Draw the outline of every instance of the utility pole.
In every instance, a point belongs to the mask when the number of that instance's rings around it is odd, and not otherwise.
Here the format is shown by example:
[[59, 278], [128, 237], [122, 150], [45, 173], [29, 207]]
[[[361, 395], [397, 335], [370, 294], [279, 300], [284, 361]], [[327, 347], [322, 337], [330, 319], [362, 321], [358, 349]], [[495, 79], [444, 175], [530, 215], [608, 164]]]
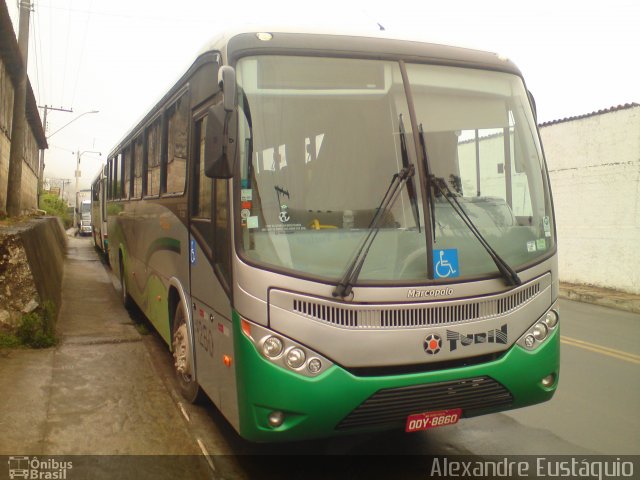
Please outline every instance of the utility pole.
[[[44, 162], [45, 154], [45, 149], [41, 149], [40, 152], [39, 164], [38, 173], [38, 207], [41, 190], [43, 178], [43, 174], [45, 166]], [[38, 108], [42, 108], [44, 110], [43, 119], [43, 126], [45, 138], [48, 138], [46, 134], [47, 132], [47, 114], [48, 110], [60, 111], [63, 112], [73, 113], [73, 109], [58, 108], [46, 105], [42, 106], [38, 106]]]
[[29, 32], [29, 23], [31, 7], [30, 0], [20, 0], [19, 30], [18, 43], [22, 64], [14, 94], [13, 116], [7, 190], [7, 212], [9, 216], [17, 216], [21, 214], [22, 174], [22, 168], [25, 146], [27, 69]]

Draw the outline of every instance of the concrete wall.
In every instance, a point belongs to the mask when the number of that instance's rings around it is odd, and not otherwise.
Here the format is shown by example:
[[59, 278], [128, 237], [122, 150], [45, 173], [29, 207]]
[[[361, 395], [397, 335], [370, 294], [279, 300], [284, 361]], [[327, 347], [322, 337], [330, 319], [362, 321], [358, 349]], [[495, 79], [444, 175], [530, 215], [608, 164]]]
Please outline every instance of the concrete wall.
[[38, 305], [43, 305], [45, 301], [52, 301], [58, 312], [61, 302], [61, 290], [66, 243], [66, 239], [61, 222], [57, 217], [32, 218], [15, 226], [0, 226], [0, 326], [16, 327], [23, 313], [30, 311]]
[[7, 185], [10, 151], [10, 136], [12, 120], [13, 104], [13, 97], [14, 93], [13, 84], [3, 61], [0, 58], [0, 213], [6, 210]]
[[[6, 6], [2, 3], [0, 7], [0, 52], [0, 214], [6, 211], [8, 173], [11, 142], [14, 93], [14, 82], [16, 82], [16, 60], [10, 55], [17, 47], [10, 21], [7, 25]], [[26, 111], [27, 127], [25, 131], [25, 149], [23, 153], [21, 202], [21, 211], [26, 212], [37, 208], [37, 178], [39, 162], [39, 146], [33, 128], [37, 129], [42, 147], [46, 147], [46, 142], [30, 84], [27, 84], [27, 100]]]
[[574, 119], [543, 125], [540, 130], [551, 178], [555, 206], [559, 248], [560, 281], [600, 286], [640, 294], [640, 106], [636, 105]]

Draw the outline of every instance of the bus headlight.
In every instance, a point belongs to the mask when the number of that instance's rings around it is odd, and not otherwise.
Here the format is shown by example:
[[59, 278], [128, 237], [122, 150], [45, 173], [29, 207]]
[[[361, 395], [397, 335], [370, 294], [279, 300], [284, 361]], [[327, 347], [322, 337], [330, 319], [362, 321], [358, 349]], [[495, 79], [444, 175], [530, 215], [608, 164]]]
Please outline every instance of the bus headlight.
[[270, 337], [266, 339], [262, 347], [263, 353], [266, 357], [271, 358], [276, 358], [282, 353], [283, 349], [283, 345], [282, 341], [278, 338], [274, 336], [270, 336]]
[[552, 331], [558, 326], [559, 318], [557, 304], [554, 304], [551, 308], [529, 328], [520, 338], [516, 343], [528, 350], [534, 350], [544, 343], [549, 337]]
[[304, 351], [299, 348], [293, 348], [287, 352], [286, 358], [286, 362], [289, 367], [295, 369], [300, 368], [305, 363], [306, 357]]
[[307, 368], [312, 374], [317, 374], [322, 368], [322, 364], [320, 360], [316, 358], [312, 358], [314, 359], [309, 360]]
[[549, 310], [546, 315], [544, 321], [544, 322], [549, 329], [554, 329], [558, 321], [558, 313], [554, 310]]
[[312, 349], [266, 327], [240, 317], [240, 329], [244, 337], [250, 341], [261, 355], [271, 363], [305, 377], [317, 377], [333, 366], [331, 361]]
[[538, 322], [533, 328], [532, 331], [533, 337], [538, 341], [542, 341], [546, 338], [548, 331], [546, 324], [542, 322]]

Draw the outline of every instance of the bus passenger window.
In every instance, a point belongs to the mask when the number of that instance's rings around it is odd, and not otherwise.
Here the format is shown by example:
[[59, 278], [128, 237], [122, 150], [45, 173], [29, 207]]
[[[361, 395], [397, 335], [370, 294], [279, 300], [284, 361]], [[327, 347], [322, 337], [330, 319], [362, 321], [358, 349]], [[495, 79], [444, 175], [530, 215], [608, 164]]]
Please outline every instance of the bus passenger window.
[[131, 187], [131, 148], [127, 147], [122, 155], [122, 177], [123, 187], [122, 191], [123, 193], [121, 197], [124, 199], [128, 199], [130, 195]]
[[109, 159], [107, 165], [107, 200], [111, 200], [112, 196], [112, 184], [111, 175], [112, 169], [113, 159]]
[[133, 183], [132, 198], [140, 198], [142, 194], [142, 181], [143, 159], [143, 138], [139, 137], [134, 143], [133, 151], [134, 151], [133, 179]]
[[122, 189], [122, 170], [121, 166], [123, 158], [123, 154], [119, 154], [114, 160], [113, 167], [113, 199], [118, 199], [121, 197]]
[[204, 154], [207, 117], [204, 118], [196, 123], [196, 135], [198, 140], [196, 152], [194, 178], [193, 184], [195, 187], [193, 194], [194, 210], [194, 217], [211, 219], [211, 201], [212, 179], [205, 175]]
[[184, 192], [186, 173], [187, 141], [187, 129], [189, 113], [188, 97], [184, 95], [168, 110], [168, 122], [167, 163], [167, 175], [166, 194], [178, 194]]
[[147, 172], [146, 195], [153, 196], [159, 195], [160, 191], [160, 176], [161, 142], [161, 124], [160, 120], [155, 121], [147, 131], [147, 149], [148, 153], [147, 160]]

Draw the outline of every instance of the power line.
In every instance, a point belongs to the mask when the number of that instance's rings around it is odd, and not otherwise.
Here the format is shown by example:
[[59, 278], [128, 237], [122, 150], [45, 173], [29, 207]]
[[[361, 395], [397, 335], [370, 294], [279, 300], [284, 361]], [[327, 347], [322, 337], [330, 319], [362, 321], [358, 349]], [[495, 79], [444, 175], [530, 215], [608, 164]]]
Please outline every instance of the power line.
[[46, 90], [46, 83], [45, 81], [46, 77], [45, 73], [46, 73], [43, 62], [42, 34], [41, 22], [40, 20], [39, 9], [35, 9], [35, 14], [37, 17], [38, 27], [37, 32], [38, 30], [38, 45], [40, 53], [39, 56], [40, 63], [39, 68], [43, 72], [42, 83], [42, 88], [41, 97], [38, 101], [43, 102], [47, 99]]
[[81, 49], [81, 53], [79, 58], [77, 74], [72, 96], [72, 100], [71, 104], [73, 105], [75, 101], [75, 97], [80, 76], [82, 71], [82, 67], [85, 49], [87, 41], [87, 36], [88, 28], [91, 16], [91, 9], [93, 0], [91, 0], [89, 4], [89, 11], [87, 12], [87, 16], [85, 24], [85, 28], [83, 38]]
[[37, 46], [35, 22], [34, 16], [30, 16], [31, 29], [32, 29], [35, 42], [30, 45], [33, 50], [33, 54], [35, 57], [36, 84], [35, 86], [36, 92], [36, 98], [38, 102], [42, 99], [40, 92], [40, 79], [38, 63], [38, 58], [39, 58]]
[[[67, 37], [65, 49], [65, 58], [63, 71], [62, 94], [61, 103], [65, 103], [64, 102], [65, 95], [64, 97], [66, 82], [67, 65], [69, 54], [69, 49], [71, 26], [71, 10], [69, 10], [68, 20], [67, 27]], [[73, 0], [70, 0], [70, 4], [72, 4]]]
[[53, 95], [54, 91], [53, 86], [53, 75], [50, 73], [53, 72], [53, 49], [54, 51], [53, 44], [54, 46], [53, 39], [53, 16], [49, 13], [49, 42], [48, 46], [49, 56], [49, 62], [47, 71], [49, 72], [49, 93], [52, 97], [48, 100], [53, 100]]
[[[175, 17], [169, 17], [151, 16], [146, 13], [139, 15], [131, 15], [119, 13], [103, 12], [105, 11], [99, 12], [88, 10], [61, 7], [50, 5], [41, 4], [42, 8], [46, 8], [54, 10], [66, 11], [76, 13], [89, 13], [94, 16], [105, 17], [113, 17], [138, 20], [143, 19], [149, 21], [154, 21], [171, 22], [175, 21]], [[212, 19], [204, 17], [192, 17], [188, 18], [180, 16], [181, 21], [197, 22], [202, 23], [210, 23]]]

